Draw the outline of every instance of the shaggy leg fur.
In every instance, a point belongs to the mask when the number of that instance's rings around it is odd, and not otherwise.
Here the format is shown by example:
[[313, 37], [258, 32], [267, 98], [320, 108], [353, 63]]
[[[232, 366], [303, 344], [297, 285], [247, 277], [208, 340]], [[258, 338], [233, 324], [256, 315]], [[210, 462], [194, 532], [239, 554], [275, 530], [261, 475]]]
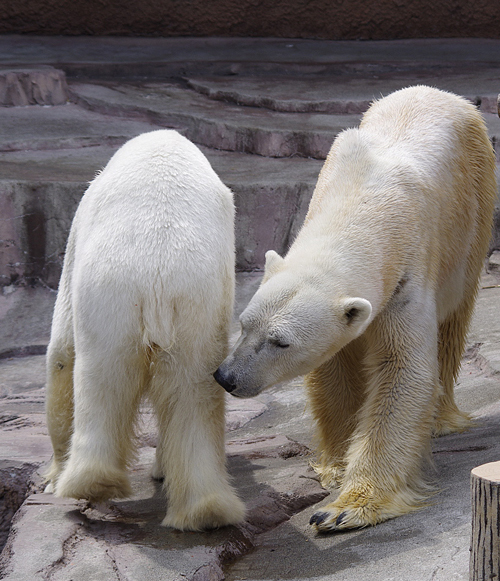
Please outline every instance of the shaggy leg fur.
[[[438, 436], [465, 430], [471, 426], [471, 416], [460, 411], [455, 404], [453, 390], [459, 373], [461, 360], [466, 344], [466, 337], [473, 311], [481, 274], [490, 239], [493, 209], [497, 193], [494, 157], [489, 139], [485, 130], [480, 124], [469, 124], [467, 133], [462, 134], [462, 148], [466, 151], [470, 171], [464, 173], [462, 177], [466, 181], [468, 190], [474, 193], [462, 212], [465, 218], [468, 212], [475, 212], [474, 237], [470, 246], [463, 278], [457, 283], [464, 286], [464, 294], [459, 307], [439, 326], [439, 354], [440, 376], [443, 392], [439, 400], [434, 429], [434, 435]], [[455, 226], [457, 233], [461, 227]]]
[[356, 414], [364, 401], [366, 388], [366, 378], [361, 363], [364, 359], [365, 353], [364, 337], [351, 342], [330, 360], [306, 376], [306, 383], [310, 403], [317, 427], [318, 448], [321, 452], [318, 463], [313, 467], [320, 477], [322, 485], [326, 487], [331, 487], [340, 485], [344, 468], [344, 457], [351, 437], [356, 425]]
[[432, 421], [438, 386], [437, 343], [437, 328], [434, 298], [418, 287], [394, 299], [367, 331], [371, 336], [370, 344], [376, 346], [367, 356], [368, 380], [367, 398], [359, 413], [358, 424], [346, 457], [346, 470], [338, 499], [313, 516], [311, 521], [321, 532], [372, 525], [419, 508], [429, 491], [422, 477], [421, 470], [422, 457], [429, 453]]
[[48, 428], [54, 452], [51, 465], [45, 476], [48, 483], [46, 492], [53, 492], [55, 485], [67, 459], [69, 451], [73, 422], [73, 391], [74, 345], [71, 289], [71, 275], [74, 253], [74, 235], [70, 234], [67, 247], [65, 265], [60, 282], [59, 289], [54, 311], [51, 338], [47, 352], [46, 412]]
[[474, 303], [473, 299], [469, 301], [464, 300], [458, 309], [446, 320], [439, 327], [439, 356], [440, 378], [443, 391], [439, 398], [433, 433], [436, 437], [455, 432], [463, 431], [471, 426], [471, 419], [469, 415], [459, 410], [454, 399], [454, 386], [460, 370], [461, 360], [465, 347], [466, 335]]
[[143, 359], [134, 348], [118, 348], [112, 352], [94, 338], [94, 345], [87, 344], [84, 350], [85, 357], [76, 355], [74, 377], [75, 419], [70, 455], [63, 472], [56, 483], [55, 492], [57, 496], [72, 497], [100, 501], [128, 496], [131, 492], [126, 469], [133, 454], [132, 438], [135, 418], [145, 379]]
[[59, 346], [57, 338], [49, 346], [47, 358], [47, 384], [46, 401], [48, 429], [52, 442], [54, 453], [51, 465], [46, 475], [48, 483], [47, 492], [52, 492], [57, 479], [63, 468], [68, 455], [72, 431], [73, 417], [73, 378], [74, 354], [70, 346]]
[[[214, 381], [208, 369], [197, 377], [187, 373], [189, 363], [180, 361], [183, 355], [176, 353], [174, 366], [166, 354], [158, 356], [150, 390], [150, 394], [158, 416], [159, 432], [157, 460], [152, 475], [165, 477], [165, 486], [168, 497], [168, 510], [162, 525], [182, 530], [202, 530], [242, 522], [246, 510], [230, 485], [225, 465], [224, 433], [225, 427], [224, 404], [224, 392]], [[188, 353], [191, 362], [200, 354]]]

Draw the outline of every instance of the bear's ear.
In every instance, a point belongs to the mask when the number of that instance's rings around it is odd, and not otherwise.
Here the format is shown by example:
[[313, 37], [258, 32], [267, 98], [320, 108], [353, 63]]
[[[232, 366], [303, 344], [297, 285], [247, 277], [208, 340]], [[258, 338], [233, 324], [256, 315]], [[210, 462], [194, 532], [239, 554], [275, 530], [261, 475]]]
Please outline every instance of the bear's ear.
[[273, 250], [268, 250], [265, 255], [265, 270], [263, 280], [264, 283], [266, 281], [278, 272], [279, 268], [284, 260], [281, 256]]
[[371, 303], [365, 299], [356, 297], [354, 298], [349, 298], [345, 300], [343, 305], [344, 311], [344, 320], [348, 326], [358, 327], [363, 325], [370, 317], [372, 310]]

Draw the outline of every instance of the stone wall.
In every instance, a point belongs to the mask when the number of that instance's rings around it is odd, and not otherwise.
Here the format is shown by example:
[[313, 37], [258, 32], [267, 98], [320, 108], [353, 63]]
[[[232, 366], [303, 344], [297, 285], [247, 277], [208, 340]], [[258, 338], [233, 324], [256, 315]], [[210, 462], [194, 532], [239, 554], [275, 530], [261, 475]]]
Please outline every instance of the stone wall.
[[116, 0], [87, 0], [81, 3], [70, 0], [9, 0], [0, 4], [0, 33], [23, 33], [61, 35], [134, 35], [157, 36], [237, 36], [336, 39], [381, 39], [467, 37], [500, 38], [500, 3], [495, 0], [442, 0], [438, 2], [431, 0], [318, 0], [144, 0], [140, 2], [120, 2]]

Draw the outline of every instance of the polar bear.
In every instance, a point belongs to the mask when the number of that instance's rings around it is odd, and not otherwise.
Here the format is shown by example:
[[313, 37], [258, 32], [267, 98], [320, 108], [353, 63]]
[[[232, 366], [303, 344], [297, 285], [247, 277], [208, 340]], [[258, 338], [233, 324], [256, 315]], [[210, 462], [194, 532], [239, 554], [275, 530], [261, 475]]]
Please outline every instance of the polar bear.
[[142, 396], [150, 399], [156, 413], [159, 433], [153, 477], [164, 478], [169, 507], [162, 524], [182, 530], [198, 530], [236, 523], [244, 518], [244, 506], [229, 483], [224, 450], [225, 411], [224, 392], [211, 376], [227, 353], [229, 325], [232, 313], [234, 289], [234, 208], [231, 192], [220, 180], [201, 151], [174, 130], [160, 130], [138, 136], [121, 147], [85, 192], [71, 227], [55, 309], [47, 358], [47, 421], [55, 455], [47, 476], [50, 489], [58, 496], [81, 498], [97, 501], [128, 496], [131, 491], [126, 469], [133, 458], [134, 424]]
[[422, 85], [401, 90], [373, 104], [363, 118], [359, 128], [346, 130], [336, 138], [321, 172], [302, 228], [284, 259], [272, 251], [267, 253], [263, 283], [241, 316], [242, 334], [234, 349], [214, 374], [218, 382], [236, 397], [252, 397], [267, 387], [306, 373], [306, 384], [319, 439], [319, 459], [316, 469], [324, 486], [340, 485], [340, 496], [310, 519], [320, 532], [373, 525], [423, 506], [431, 490], [422, 474], [422, 461], [430, 452], [431, 435], [466, 429], [470, 419], [455, 406], [453, 391], [491, 231], [493, 207], [496, 198], [495, 157], [481, 116], [473, 106], [460, 97]]

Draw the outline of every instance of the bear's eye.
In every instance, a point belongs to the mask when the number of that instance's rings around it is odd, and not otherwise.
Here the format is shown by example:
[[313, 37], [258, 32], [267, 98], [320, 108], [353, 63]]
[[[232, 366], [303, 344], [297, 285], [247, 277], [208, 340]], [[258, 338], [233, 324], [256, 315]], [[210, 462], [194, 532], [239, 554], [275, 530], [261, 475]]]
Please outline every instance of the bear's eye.
[[282, 349], [288, 348], [290, 345], [284, 341], [280, 339], [274, 338], [273, 337], [270, 341], [274, 346], [279, 348]]

